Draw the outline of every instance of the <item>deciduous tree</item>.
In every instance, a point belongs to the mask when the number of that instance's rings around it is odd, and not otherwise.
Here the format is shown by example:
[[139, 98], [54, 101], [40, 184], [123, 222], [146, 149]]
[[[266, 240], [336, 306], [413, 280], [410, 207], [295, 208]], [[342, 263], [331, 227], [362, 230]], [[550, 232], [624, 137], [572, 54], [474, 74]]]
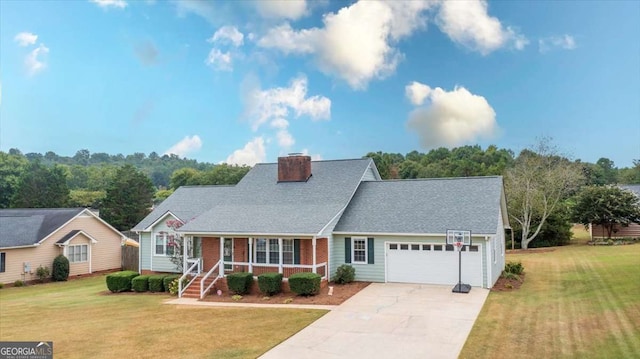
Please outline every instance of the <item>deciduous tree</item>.
[[612, 233], [616, 225], [627, 226], [632, 223], [636, 223], [640, 224], [640, 199], [632, 192], [616, 186], [588, 186], [583, 188], [578, 196], [573, 211], [575, 220], [587, 226], [591, 223], [600, 225], [607, 230], [607, 238], [611, 238]]
[[547, 218], [558, 208], [559, 204], [576, 190], [583, 181], [583, 176], [581, 168], [561, 155], [548, 138], [542, 138], [533, 149], [523, 150], [516, 160], [514, 166], [507, 170], [505, 176], [505, 184], [510, 216], [520, 225], [522, 236], [521, 248], [527, 249], [529, 243], [538, 236]]
[[29, 164], [19, 178], [17, 187], [11, 201], [11, 207], [16, 208], [61, 208], [67, 206], [69, 198], [69, 191], [64, 169], [60, 166], [55, 166], [51, 168], [47, 168], [38, 161]]

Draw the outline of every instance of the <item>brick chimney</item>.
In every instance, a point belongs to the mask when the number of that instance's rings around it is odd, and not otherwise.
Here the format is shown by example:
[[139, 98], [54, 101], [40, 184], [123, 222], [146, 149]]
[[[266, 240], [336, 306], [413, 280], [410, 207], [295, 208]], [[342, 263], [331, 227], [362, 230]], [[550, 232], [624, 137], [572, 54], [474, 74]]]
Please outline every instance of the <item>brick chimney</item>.
[[278, 182], [306, 182], [311, 176], [311, 157], [303, 155], [299, 153], [293, 153], [286, 157], [278, 157]]

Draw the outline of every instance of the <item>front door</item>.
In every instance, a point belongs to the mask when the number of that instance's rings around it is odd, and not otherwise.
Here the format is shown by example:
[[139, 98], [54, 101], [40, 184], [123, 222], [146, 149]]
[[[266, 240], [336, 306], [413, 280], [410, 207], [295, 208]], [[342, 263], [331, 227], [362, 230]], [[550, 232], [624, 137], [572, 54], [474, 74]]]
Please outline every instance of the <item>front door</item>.
[[224, 254], [223, 259], [225, 263], [225, 267], [225, 271], [231, 271], [232, 269], [232, 264], [226, 264], [228, 262], [232, 262], [233, 260], [233, 239], [231, 238], [225, 238], [224, 241], [224, 245], [223, 250]]

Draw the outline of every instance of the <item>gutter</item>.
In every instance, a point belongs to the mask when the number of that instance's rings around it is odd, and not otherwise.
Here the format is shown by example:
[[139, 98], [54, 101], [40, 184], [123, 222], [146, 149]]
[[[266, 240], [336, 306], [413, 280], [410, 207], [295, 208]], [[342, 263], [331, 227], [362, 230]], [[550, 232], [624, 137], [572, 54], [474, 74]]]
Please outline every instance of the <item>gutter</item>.
[[30, 248], [37, 247], [41, 244], [38, 243], [37, 244], [27, 245], [22, 246], [6, 247], [1, 247], [0, 250], [9, 249], [13, 249]]

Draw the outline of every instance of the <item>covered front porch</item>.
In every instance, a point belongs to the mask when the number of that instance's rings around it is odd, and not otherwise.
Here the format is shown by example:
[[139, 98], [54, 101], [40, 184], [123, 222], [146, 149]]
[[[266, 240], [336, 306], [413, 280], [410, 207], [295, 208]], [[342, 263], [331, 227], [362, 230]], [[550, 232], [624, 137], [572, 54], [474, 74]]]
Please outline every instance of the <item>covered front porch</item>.
[[269, 272], [282, 273], [285, 281], [294, 273], [311, 272], [320, 275], [323, 281], [328, 279], [328, 238], [304, 237], [299, 238], [287, 237], [205, 237], [187, 236], [185, 240], [183, 278], [191, 277], [190, 283], [180, 288], [180, 297], [189, 286], [200, 281], [199, 297], [202, 299], [219, 278], [223, 278], [229, 274], [239, 272], [251, 272], [256, 277], [261, 274]]

